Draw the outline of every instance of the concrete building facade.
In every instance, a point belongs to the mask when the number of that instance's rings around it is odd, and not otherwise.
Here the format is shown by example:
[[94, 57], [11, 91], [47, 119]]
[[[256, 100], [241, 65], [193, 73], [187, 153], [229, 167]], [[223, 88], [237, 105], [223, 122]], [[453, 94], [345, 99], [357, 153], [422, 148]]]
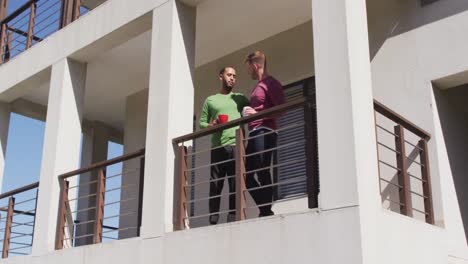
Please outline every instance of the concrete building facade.
[[[45, 121], [44, 144], [31, 242], [27, 254], [7, 254], [2, 263], [200, 263], [350, 263], [383, 264], [406, 263], [468, 263], [468, 176], [466, 170], [467, 144], [468, 56], [465, 48], [467, 43], [468, 3], [464, 0], [255, 0], [123, 0], [89, 1], [60, 1], [60, 28], [44, 38], [27, 26], [21, 35], [11, 24], [11, 14], [0, 14], [2, 29], [0, 77], [0, 174], [3, 178], [11, 112]], [[304, 120], [305, 126], [316, 128], [311, 135], [306, 128], [304, 149], [315, 148], [317, 187], [311, 181], [308, 167], [303, 185], [312, 186], [302, 195], [278, 198], [272, 207], [277, 215], [261, 218], [250, 195], [244, 198], [245, 219], [228, 223], [224, 215], [218, 225], [207, 225], [208, 187], [198, 188], [199, 180], [209, 175], [210, 157], [207, 152], [181, 162], [179, 137], [202, 132], [197, 125], [204, 99], [219, 90], [218, 72], [224, 65], [236, 68], [238, 76], [236, 90], [248, 96], [255, 84], [248, 75], [244, 63], [245, 56], [255, 50], [262, 50], [268, 57], [269, 71], [289, 89], [313, 89], [313, 118]], [[210, 147], [209, 135], [184, 141], [191, 155]], [[121, 144], [127, 157], [106, 163], [108, 141]], [[39, 22], [41, 1], [28, 1], [30, 23]], [[8, 34], [26, 37], [24, 50], [14, 54]], [[2, 236], [16, 226], [8, 213]], [[377, 108], [380, 104], [394, 114], [390, 121]], [[117, 176], [107, 166], [122, 164]], [[0, 211], [0, 222], [9, 209], [9, 205]], [[222, 199], [221, 211], [228, 210], [226, 198]], [[291, 165], [285, 171], [298, 169], [300, 165]], [[226, 183], [222, 195], [229, 195]], [[185, 226], [176, 225], [178, 218]], [[109, 181], [117, 178], [117, 186]]]

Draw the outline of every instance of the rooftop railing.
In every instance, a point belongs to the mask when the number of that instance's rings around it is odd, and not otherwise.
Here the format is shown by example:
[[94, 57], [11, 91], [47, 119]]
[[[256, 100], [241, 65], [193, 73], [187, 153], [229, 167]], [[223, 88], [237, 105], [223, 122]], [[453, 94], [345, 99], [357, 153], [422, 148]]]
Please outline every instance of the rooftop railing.
[[50, 35], [66, 26], [76, 20], [90, 10], [83, 3], [88, 1], [80, 0], [30, 0], [13, 12], [7, 16], [8, 0], [0, 0], [0, 64], [4, 63], [47, 38]]
[[385, 207], [392, 211], [400, 213], [407, 216], [420, 219], [430, 224], [434, 224], [434, 217], [432, 192], [428, 151], [428, 142], [431, 138], [430, 134], [403, 117], [377, 101], [374, 101], [378, 153], [379, 175], [382, 199]]
[[38, 182], [1, 194], [0, 197], [0, 230], [2, 249], [2, 258], [7, 258], [13, 256], [27, 255], [31, 253], [35, 224], [37, 197], [37, 193], [39, 184]]
[[144, 159], [145, 149], [105, 161], [93, 164], [91, 166], [67, 173], [59, 176], [60, 188], [61, 186], [56, 241], [56, 249], [66, 248], [98, 243], [126, 238], [139, 236], [141, 221], [144, 173]]
[[[175, 196], [174, 215], [174, 230], [181, 230], [186, 228], [207, 225], [207, 219], [214, 215], [222, 216], [227, 215], [227, 221], [238, 221], [257, 216], [256, 212], [260, 207], [269, 206], [282, 201], [306, 199], [305, 208], [318, 208], [318, 180], [315, 135], [314, 115], [315, 111], [315, 101], [310, 98], [302, 98], [263, 111], [253, 115], [235, 120], [173, 139], [176, 152]], [[290, 135], [291, 131], [297, 132], [295, 137], [290, 137], [288, 141], [278, 140], [278, 144], [256, 152], [249, 152], [246, 148], [258, 135], [247, 135], [244, 131], [243, 126], [255, 120], [280, 116], [297, 115], [302, 117], [300, 121], [294, 122], [263, 134], [263, 136], [274, 135], [279, 138]], [[236, 129], [236, 142], [233, 148], [235, 153], [231, 158], [217, 159], [216, 150], [223, 147], [209, 147], [202, 149], [194, 149], [194, 142], [202, 138], [232, 128]], [[273, 155], [273, 163], [262, 167], [253, 169], [246, 164], [257, 155]], [[218, 203], [220, 198], [235, 200], [235, 208], [215, 210], [210, 212], [207, 208], [209, 203]], [[260, 191], [273, 189], [274, 199], [266, 202], [248, 202], [247, 195], [257, 196]], [[219, 179], [210, 178], [210, 167], [222, 165], [232, 166], [226, 176]], [[277, 198], [277, 188], [300, 186], [299, 191], [293, 192], [287, 197]], [[218, 188], [225, 180], [231, 181], [229, 191], [220, 194], [213, 192], [213, 188]], [[269, 179], [259, 179], [258, 172], [271, 172]], [[286, 159], [279, 159], [277, 155], [285, 155]], [[278, 172], [281, 170], [293, 172], [288, 174]], [[280, 151], [288, 151], [287, 155]], [[218, 186], [211, 186], [211, 192], [209, 186], [214, 184]], [[261, 184], [256, 183], [258, 178]], [[257, 173], [257, 179], [254, 178]]]

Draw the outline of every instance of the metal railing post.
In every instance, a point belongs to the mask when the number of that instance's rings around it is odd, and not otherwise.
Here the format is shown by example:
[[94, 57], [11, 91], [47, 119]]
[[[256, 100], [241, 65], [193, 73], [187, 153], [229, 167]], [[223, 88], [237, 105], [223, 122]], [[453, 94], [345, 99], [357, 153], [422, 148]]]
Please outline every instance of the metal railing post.
[[177, 148], [176, 160], [177, 164], [176, 170], [177, 170], [175, 182], [176, 202], [175, 210], [174, 225], [174, 230], [181, 230], [185, 229], [185, 223], [184, 218], [186, 213], [187, 201], [186, 189], [187, 185], [187, 164], [186, 160], [187, 152], [187, 148], [182, 145]]
[[401, 203], [400, 208], [402, 214], [412, 217], [412, 203], [410, 189], [410, 183], [409, 178], [407, 172], [407, 161], [405, 147], [405, 142], [404, 129], [402, 125], [399, 124], [394, 127], [395, 136], [396, 156], [398, 172], [398, 183], [401, 188], [399, 191], [399, 198]]
[[[6, 41], [7, 27], [6, 23], [0, 23], [0, 64], [4, 62], [4, 51], [6, 43], [4, 42]], [[9, 0], [0, 0], [0, 21], [6, 18], [8, 14], [7, 14], [9, 2]]]
[[26, 49], [29, 49], [32, 45], [33, 41], [35, 20], [36, 12], [36, 6], [37, 8], [36, 2], [33, 2], [31, 3], [29, 21], [28, 28], [26, 45]]
[[14, 211], [15, 198], [10, 196], [8, 204], [8, 208], [5, 226], [4, 236], [3, 243], [2, 258], [8, 258], [9, 252], [10, 243], [12, 228], [13, 217]]
[[96, 203], [96, 216], [94, 230], [94, 242], [95, 244], [103, 242], [102, 241], [102, 235], [103, 223], [104, 211], [105, 189], [105, 170], [103, 169], [99, 169], [98, 174], [97, 184]]
[[308, 208], [318, 208], [318, 194], [319, 190], [318, 171], [318, 161], [316, 149], [317, 144], [315, 127], [315, 123], [314, 111], [312, 102], [309, 101], [305, 104], [304, 109], [306, 145], [305, 144], [306, 164], [306, 168], [308, 203]]
[[8, 32], [8, 26], [7, 28], [7, 38], [5, 46], [5, 50], [4, 61], [7, 62], [11, 57], [12, 48], [13, 34], [12, 32]]
[[137, 236], [140, 236], [142, 220], [143, 197], [144, 185], [144, 171], [145, 161], [145, 157], [142, 157], [140, 160], [140, 167], [139, 184], [138, 203], [138, 217], [137, 232]]
[[73, 0], [61, 0], [62, 2], [61, 10], [60, 27], [61, 28], [65, 27], [73, 21]]
[[242, 128], [236, 130], [236, 152], [235, 156], [236, 176], [236, 220], [238, 221], [246, 219], [246, 211], [245, 213], [246, 205], [246, 188], [245, 179], [246, 175], [245, 170], [245, 154], [244, 133]]
[[34, 208], [34, 216], [32, 232], [32, 236], [31, 241], [35, 240], [34, 239], [34, 235], [36, 227], [36, 221], [37, 211], [38, 197], [39, 191], [37, 188], [36, 192], [36, 196]]
[[426, 139], [421, 139], [418, 144], [420, 149], [421, 169], [423, 184], [424, 208], [426, 213], [425, 218], [426, 222], [430, 224], [434, 224], [435, 223], [433, 207], [432, 194], [432, 190], [430, 173], [429, 162], [428, 152], [427, 141]]
[[9, 0], [0, 0], [0, 20], [2, 20], [7, 17], [8, 13], [7, 12], [8, 10]]
[[[69, 182], [66, 180], [60, 180], [60, 193], [58, 221], [57, 228], [56, 237], [55, 250], [62, 249], [64, 245], [65, 235], [65, 231], [67, 220], [67, 212], [69, 211], [68, 204], [68, 198]], [[69, 237], [70, 241], [73, 237]]]
[[4, 62], [5, 62], [5, 53], [6, 47], [7, 29], [7, 25], [5, 24], [0, 24], [0, 64]]
[[81, 12], [80, 11], [81, 4], [81, 0], [74, 0], [74, 4], [73, 17], [72, 21], [73, 21], [77, 20], [80, 16]]

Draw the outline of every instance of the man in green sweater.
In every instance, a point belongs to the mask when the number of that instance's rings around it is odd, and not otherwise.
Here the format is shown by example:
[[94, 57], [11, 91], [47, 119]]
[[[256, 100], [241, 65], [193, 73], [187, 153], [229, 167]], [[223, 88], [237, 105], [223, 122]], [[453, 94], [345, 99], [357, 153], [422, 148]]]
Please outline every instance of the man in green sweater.
[[[229, 190], [229, 212], [227, 218], [228, 222], [235, 220], [235, 160], [234, 162], [235, 154], [236, 130], [240, 127], [233, 127], [217, 133], [213, 134], [211, 140], [212, 147], [211, 156], [211, 160], [210, 187], [210, 193], [209, 208], [210, 215], [209, 220], [210, 224], [217, 224], [219, 219], [220, 200], [225, 178], [228, 178]], [[241, 117], [241, 113], [244, 107], [249, 105], [249, 100], [242, 94], [232, 92], [236, 81], [236, 72], [234, 68], [230, 67], [225, 67], [219, 73], [219, 78], [221, 82], [221, 89], [217, 94], [210, 96], [205, 100], [200, 118], [200, 127], [205, 128], [215, 126], [220, 123], [219, 115], [227, 115], [230, 122]]]

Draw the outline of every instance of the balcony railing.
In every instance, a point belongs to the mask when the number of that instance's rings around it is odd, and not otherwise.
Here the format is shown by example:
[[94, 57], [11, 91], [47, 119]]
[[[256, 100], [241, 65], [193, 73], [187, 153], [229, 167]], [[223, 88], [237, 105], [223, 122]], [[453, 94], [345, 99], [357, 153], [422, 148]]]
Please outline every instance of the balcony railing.
[[57, 229], [56, 249], [79, 246], [126, 238], [139, 236], [141, 223], [141, 217], [144, 177], [144, 159], [145, 149], [109, 160], [97, 163], [85, 168], [70, 172], [59, 176], [60, 186], [61, 187]]
[[433, 200], [431, 186], [430, 168], [428, 154], [428, 143], [431, 135], [408, 120], [377, 101], [374, 101], [376, 124], [376, 128], [378, 151], [379, 173], [382, 198], [383, 202], [388, 209], [410, 217], [418, 218], [430, 224], [434, 224]]
[[35, 224], [37, 198], [37, 194], [39, 183], [35, 183], [5, 193], [0, 195], [0, 234], [2, 234], [2, 258], [7, 258], [11, 256], [27, 255], [31, 253]]
[[[8, 5], [2, 6], [0, 3], [0, 64], [3, 64], [15, 56], [30, 48], [43, 40], [53, 33], [61, 29], [77, 19], [89, 10], [87, 6], [83, 4], [90, 1], [80, 0], [29, 0], [23, 5], [8, 16], [6, 16]], [[4, 0], [2, 3], [8, 3], [8, 0]], [[102, 0], [97, 2], [104, 2]]]
[[[248, 212], [256, 211], [259, 207], [273, 204], [281, 201], [296, 200], [304, 197], [308, 204], [304, 209], [318, 207], [318, 181], [316, 148], [315, 139], [315, 101], [310, 98], [301, 98], [247, 117], [245, 117], [186, 135], [172, 140], [176, 150], [175, 197], [173, 229], [180, 230], [190, 227], [206, 225], [208, 218], [212, 215], [235, 215], [235, 219], [229, 219], [239, 221], [250, 217]], [[300, 121], [281, 126], [266, 134], [276, 134], [278, 138], [290, 135], [290, 131], [295, 131], [295, 138], [290, 137], [287, 141], [278, 140], [278, 144], [274, 147], [258, 152], [246, 153], [246, 146], [250, 140], [259, 136], [247, 136], [242, 127], [252, 121], [262, 118], [283, 116], [294, 115], [303, 117]], [[236, 134], [235, 154], [233, 158], [216, 162], [204, 162], [209, 159], [210, 152], [219, 148], [194, 149], [194, 142], [204, 137], [238, 126]], [[275, 194], [277, 189], [288, 186], [295, 191], [288, 196], [276, 201], [260, 204], [247, 201], [247, 194], [267, 188], [273, 188]], [[272, 165], [249, 171], [246, 165], [247, 160], [253, 156], [263, 154], [269, 152], [275, 157]], [[208, 170], [213, 166], [225, 163], [235, 163], [235, 172], [220, 179], [210, 179]], [[208, 202], [221, 197], [235, 199], [235, 208], [212, 212], [208, 212]], [[257, 172], [266, 170], [271, 171], [271, 183], [249, 188], [246, 182]], [[227, 193], [218, 195], [210, 195], [209, 186], [214, 182], [225, 181], [235, 181], [235, 191], [231, 187]], [[278, 158], [278, 155], [282, 155], [287, 158]], [[250, 213], [254, 218], [258, 215]], [[292, 173], [278, 173], [287, 171]]]

